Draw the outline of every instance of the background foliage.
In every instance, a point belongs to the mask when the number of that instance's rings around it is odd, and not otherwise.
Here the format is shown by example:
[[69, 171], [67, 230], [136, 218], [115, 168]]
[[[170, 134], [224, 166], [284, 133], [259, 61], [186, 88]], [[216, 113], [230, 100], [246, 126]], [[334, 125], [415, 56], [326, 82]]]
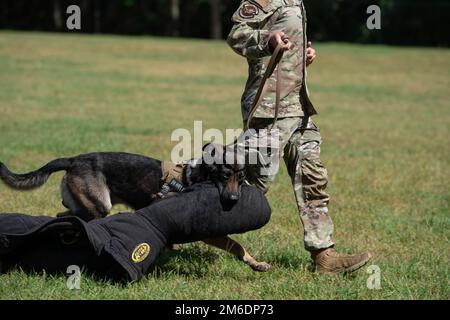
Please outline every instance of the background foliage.
[[[205, 38], [222, 38], [226, 36], [231, 26], [230, 17], [239, 5], [240, 0], [0, 0], [0, 28], [9, 29], [56, 31], [65, 31], [66, 9], [70, 4], [78, 4], [82, 9], [82, 32], [95, 33], [166, 35]], [[312, 40], [321, 41], [337, 41], [409, 45], [448, 46], [450, 42], [450, 1], [445, 0], [304, 0], [308, 11], [309, 35]], [[379, 4], [382, 10], [382, 30], [370, 31], [366, 28], [366, 8], [372, 4]]]

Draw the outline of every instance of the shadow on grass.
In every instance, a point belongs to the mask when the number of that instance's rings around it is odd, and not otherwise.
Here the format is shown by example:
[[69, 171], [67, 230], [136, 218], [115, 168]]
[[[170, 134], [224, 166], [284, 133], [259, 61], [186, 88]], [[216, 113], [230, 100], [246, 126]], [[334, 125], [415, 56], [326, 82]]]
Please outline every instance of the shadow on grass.
[[310, 258], [296, 252], [286, 251], [281, 250], [275, 253], [271, 258], [269, 255], [269, 263], [274, 267], [279, 267], [289, 269], [298, 269], [303, 268], [307, 266], [309, 271], [313, 271], [313, 267], [312, 262]]
[[[160, 279], [174, 274], [191, 278], [202, 278], [206, 276], [211, 272], [210, 268], [220, 256], [220, 255], [212, 250], [205, 249], [198, 246], [187, 245], [182, 247], [179, 251], [171, 251], [166, 249], [162, 254], [150, 268], [146, 274]], [[18, 272], [25, 276], [41, 276], [62, 277], [67, 278], [68, 275], [60, 270], [41, 270], [41, 268], [24, 268], [17, 265], [10, 265], [1, 272], [0, 274], [7, 274], [11, 272]], [[93, 281], [106, 285], [126, 286], [129, 282], [125, 279], [116, 277], [114, 272], [108, 275], [100, 274], [90, 270], [89, 268], [83, 267], [81, 270], [81, 274]]]
[[183, 246], [180, 250], [174, 251], [166, 250], [156, 261], [149, 270], [149, 273], [158, 278], [166, 276], [169, 274], [175, 273], [182, 276], [193, 278], [201, 278], [207, 275], [212, 264], [219, 258], [219, 254], [209, 250], [203, 250], [196, 247], [189, 247], [183, 248]]

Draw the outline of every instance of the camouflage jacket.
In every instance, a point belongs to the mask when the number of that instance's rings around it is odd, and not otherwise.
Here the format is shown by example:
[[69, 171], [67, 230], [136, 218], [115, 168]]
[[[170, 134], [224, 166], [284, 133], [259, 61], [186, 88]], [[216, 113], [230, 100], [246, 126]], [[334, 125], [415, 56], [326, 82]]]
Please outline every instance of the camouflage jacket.
[[[269, 34], [274, 31], [282, 31], [287, 34], [295, 48], [285, 52], [283, 57], [278, 66], [281, 70], [282, 91], [280, 104], [279, 117], [291, 117], [317, 114], [309, 98], [306, 82], [306, 16], [302, 0], [243, 0], [240, 6], [232, 18], [234, 25], [228, 37], [228, 43], [235, 52], [247, 58], [249, 69], [249, 75], [242, 98], [242, 114], [244, 121], [247, 120], [253, 101], [266, 69], [272, 53], [269, 44]], [[254, 117], [260, 118], [273, 118], [275, 113], [276, 71], [266, 83], [266, 93]]]

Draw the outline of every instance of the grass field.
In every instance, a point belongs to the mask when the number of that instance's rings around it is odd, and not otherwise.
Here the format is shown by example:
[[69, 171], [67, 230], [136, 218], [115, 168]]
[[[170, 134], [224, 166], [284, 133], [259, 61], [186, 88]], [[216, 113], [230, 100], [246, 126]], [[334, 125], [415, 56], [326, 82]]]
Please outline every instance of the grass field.
[[[261, 230], [234, 237], [243, 243], [253, 255], [272, 264], [273, 268], [267, 273], [256, 273], [229, 255], [200, 243], [183, 246], [181, 252], [163, 254], [151, 274], [142, 282], [121, 286], [83, 277], [80, 290], [67, 290], [65, 276], [33, 275], [15, 271], [0, 276], [0, 299], [433, 299], [449, 299], [450, 161], [450, 50], [424, 49], [336, 44], [317, 44], [319, 58], [309, 71], [312, 97], [320, 112], [316, 119], [324, 137], [323, 158], [330, 174], [331, 212], [336, 227], [335, 238], [338, 250], [347, 252], [369, 249], [375, 253], [372, 263], [381, 268], [381, 290], [368, 290], [366, 268], [351, 276], [320, 276], [310, 272], [309, 256], [303, 248], [301, 226], [286, 170], [282, 168], [268, 196], [273, 210], [272, 221]], [[19, 172], [35, 169], [53, 158], [94, 151], [124, 151], [145, 154], [167, 160], [175, 143], [170, 141], [171, 132], [178, 127], [192, 130], [194, 120], [203, 120], [203, 128], [240, 128], [240, 97], [246, 78], [246, 62], [230, 50], [225, 43], [190, 40], [175, 40], [141, 37], [87, 36], [11, 32], [1, 31], [0, 36], [0, 160]], [[10, 190], [0, 183], [0, 212], [28, 212], [51, 215], [62, 210], [59, 193], [60, 173], [52, 176], [47, 184], [39, 190], [25, 193]]]

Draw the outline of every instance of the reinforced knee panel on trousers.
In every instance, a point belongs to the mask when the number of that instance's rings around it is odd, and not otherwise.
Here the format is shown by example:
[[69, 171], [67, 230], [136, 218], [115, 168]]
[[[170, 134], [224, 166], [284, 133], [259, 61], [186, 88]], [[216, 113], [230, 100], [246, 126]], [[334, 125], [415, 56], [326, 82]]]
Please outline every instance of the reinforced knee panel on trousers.
[[123, 213], [96, 220], [85, 222], [76, 217], [55, 218], [43, 216], [39, 217], [21, 214], [0, 214], [0, 259], [6, 269], [17, 265], [26, 270], [45, 270], [49, 272], [66, 272], [67, 267], [71, 265], [83, 266], [90, 272], [116, 280], [138, 280], [143, 277], [167, 243], [184, 243], [249, 231], [261, 228], [270, 220], [271, 211], [268, 202], [262, 193], [254, 187], [242, 186], [240, 201], [232, 205], [221, 204], [218, 189], [212, 185], [201, 185], [186, 193], [163, 199], [132, 214]]

